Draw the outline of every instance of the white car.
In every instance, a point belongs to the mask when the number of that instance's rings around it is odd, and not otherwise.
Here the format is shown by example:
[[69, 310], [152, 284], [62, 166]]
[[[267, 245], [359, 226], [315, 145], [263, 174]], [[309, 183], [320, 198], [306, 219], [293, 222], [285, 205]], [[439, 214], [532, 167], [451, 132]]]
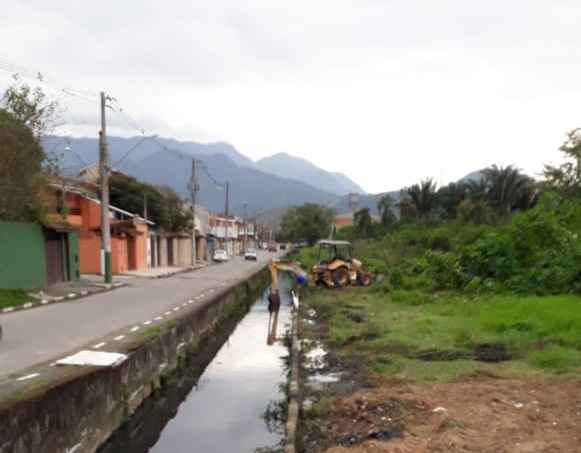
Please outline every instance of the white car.
[[215, 249], [213, 256], [213, 260], [216, 262], [225, 262], [229, 260], [229, 257], [226, 251], [222, 249], [217, 249], [216, 251]]
[[246, 260], [252, 260], [257, 261], [257, 251], [254, 249], [247, 249], [244, 254], [245, 261]]

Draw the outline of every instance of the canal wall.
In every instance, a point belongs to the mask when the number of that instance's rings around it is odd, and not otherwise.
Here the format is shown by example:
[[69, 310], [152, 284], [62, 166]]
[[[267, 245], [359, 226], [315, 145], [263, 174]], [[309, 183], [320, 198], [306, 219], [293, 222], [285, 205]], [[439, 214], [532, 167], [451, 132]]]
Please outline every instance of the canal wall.
[[2, 426], [0, 433], [0, 453], [93, 453], [136, 411], [155, 389], [160, 388], [176, 369], [183, 365], [187, 357], [200, 352], [205, 341], [220, 330], [224, 321], [245, 312], [268, 283], [268, 273], [264, 269], [252, 275], [246, 280], [216, 292], [209, 298], [183, 309], [164, 322], [116, 344], [115, 349], [107, 351], [127, 354], [127, 358], [121, 365], [112, 368], [44, 366], [42, 377], [30, 381], [17, 381], [0, 387], [0, 418]]

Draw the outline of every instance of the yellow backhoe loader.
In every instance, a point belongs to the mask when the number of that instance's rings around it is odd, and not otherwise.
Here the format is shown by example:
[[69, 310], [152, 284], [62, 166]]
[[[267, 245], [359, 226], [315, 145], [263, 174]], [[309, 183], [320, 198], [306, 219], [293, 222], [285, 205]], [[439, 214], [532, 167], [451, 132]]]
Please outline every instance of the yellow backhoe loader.
[[296, 275], [298, 283], [331, 288], [345, 287], [350, 284], [366, 286], [370, 285], [372, 281], [372, 277], [371, 273], [365, 270], [361, 261], [357, 260], [352, 257], [352, 247], [350, 242], [345, 241], [322, 240], [318, 242], [319, 250], [317, 262], [309, 272], [304, 271], [297, 262], [277, 260], [272, 260], [270, 266], [271, 273], [273, 281], [273, 286], [277, 287], [277, 270], [283, 270], [290, 271]]

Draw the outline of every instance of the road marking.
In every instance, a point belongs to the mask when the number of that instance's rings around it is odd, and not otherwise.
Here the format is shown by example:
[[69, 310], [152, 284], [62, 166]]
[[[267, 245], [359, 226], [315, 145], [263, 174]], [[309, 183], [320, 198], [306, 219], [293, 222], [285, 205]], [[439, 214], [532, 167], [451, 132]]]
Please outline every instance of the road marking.
[[175, 311], [181, 310], [179, 309], [182, 307], [176, 307], [172, 310]]
[[189, 300], [188, 301], [189, 304], [193, 303], [193, 300], [191, 299]]
[[153, 321], [150, 320], [146, 321], [143, 323], [145, 325], [149, 325], [153, 323], [151, 322]]
[[131, 333], [138, 331], [140, 327], [138, 326], [136, 326], [132, 328], [131, 327], [130, 332], [133, 332]]
[[158, 316], [154, 319], [158, 321], [163, 319], [163, 317], [162, 316]]
[[120, 335], [116, 337], [115, 336], [114, 340], [119, 341], [123, 339], [124, 337], [125, 339], [125, 335]]
[[166, 316], [171, 314], [171, 311], [168, 311], [166, 312], [165, 313]]
[[185, 302], [182, 304], [182, 307], [186, 307], [188, 304], [189, 303]]
[[38, 373], [35, 373], [27, 375], [21, 377], [15, 380], [19, 381], [23, 381], [35, 378], [41, 375]]
[[93, 346], [94, 349], [99, 349], [105, 345], [106, 343], [104, 342], [100, 342], [102, 343], [99, 343]]

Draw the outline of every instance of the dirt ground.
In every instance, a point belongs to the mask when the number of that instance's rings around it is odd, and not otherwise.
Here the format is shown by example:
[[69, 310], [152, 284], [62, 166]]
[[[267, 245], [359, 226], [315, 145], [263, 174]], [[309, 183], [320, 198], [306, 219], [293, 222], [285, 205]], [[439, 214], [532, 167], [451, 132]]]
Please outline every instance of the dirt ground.
[[332, 401], [321, 428], [326, 437], [336, 439], [339, 445], [322, 451], [326, 453], [437, 453], [470, 452], [493, 453], [581, 453], [581, 381], [556, 380], [537, 382], [482, 377], [449, 383], [413, 385], [407, 384], [392, 384], [347, 396], [340, 396]]

